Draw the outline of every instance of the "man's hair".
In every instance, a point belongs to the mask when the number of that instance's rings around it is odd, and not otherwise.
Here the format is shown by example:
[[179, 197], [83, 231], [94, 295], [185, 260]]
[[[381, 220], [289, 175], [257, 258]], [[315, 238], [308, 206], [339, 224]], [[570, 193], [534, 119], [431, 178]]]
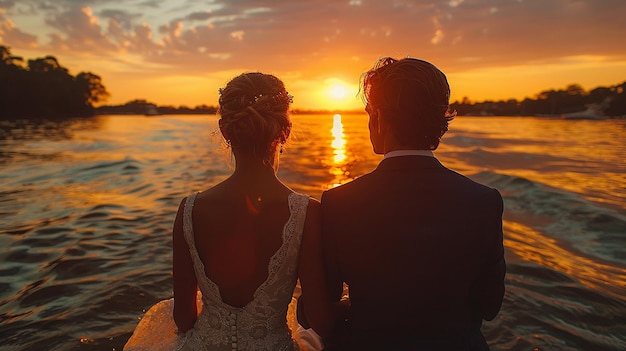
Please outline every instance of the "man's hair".
[[390, 57], [386, 57], [378, 60], [372, 69], [362, 75], [361, 80], [361, 89], [362, 97], [369, 106], [370, 110], [379, 110], [383, 111], [393, 134], [401, 145], [418, 149], [435, 150], [438, 146], [441, 138], [448, 129], [448, 122], [454, 118], [456, 112], [450, 110], [449, 102], [450, 90], [445, 74], [429, 62], [413, 58], [406, 58], [399, 60]]

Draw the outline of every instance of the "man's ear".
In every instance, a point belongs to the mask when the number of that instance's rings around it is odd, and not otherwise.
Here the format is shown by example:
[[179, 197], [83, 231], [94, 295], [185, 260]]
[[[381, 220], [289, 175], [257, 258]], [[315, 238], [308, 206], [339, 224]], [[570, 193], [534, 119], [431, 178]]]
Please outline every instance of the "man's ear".
[[375, 133], [379, 135], [380, 135], [380, 114], [378, 109], [374, 109], [370, 112], [368, 112], [369, 120], [369, 128], [371, 133]]
[[386, 122], [386, 116], [380, 109], [376, 109], [375, 112], [377, 123], [378, 133], [382, 135], [386, 130], [387, 127]]

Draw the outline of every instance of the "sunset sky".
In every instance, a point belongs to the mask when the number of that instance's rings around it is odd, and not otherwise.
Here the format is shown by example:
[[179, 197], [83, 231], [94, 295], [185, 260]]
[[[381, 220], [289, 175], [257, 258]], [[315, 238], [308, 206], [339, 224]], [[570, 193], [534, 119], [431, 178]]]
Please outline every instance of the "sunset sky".
[[160, 105], [216, 105], [217, 89], [240, 72], [259, 71], [275, 74], [284, 80], [288, 90], [294, 97], [294, 107], [304, 109], [349, 109], [362, 107], [362, 101], [355, 96], [360, 74], [370, 68], [379, 56], [416, 57], [431, 61], [447, 74], [452, 88], [452, 100], [468, 99], [476, 101], [531, 97], [543, 90], [565, 88], [568, 84], [577, 83], [588, 89], [626, 82], [626, 1], [622, 0], [331, 0], [308, 1], [248, 0], [0, 0], [0, 45], [9, 46], [13, 55], [29, 59], [53, 55], [73, 75], [85, 70], [99, 75], [110, 94], [107, 104], [122, 104], [134, 99], [145, 99]]

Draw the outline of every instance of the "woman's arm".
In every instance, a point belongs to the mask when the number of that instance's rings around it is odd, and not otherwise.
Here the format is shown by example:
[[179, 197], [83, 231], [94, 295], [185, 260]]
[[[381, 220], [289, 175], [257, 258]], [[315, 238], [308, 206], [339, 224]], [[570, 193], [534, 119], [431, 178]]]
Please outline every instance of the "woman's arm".
[[183, 215], [186, 198], [181, 201], [174, 223], [172, 232], [173, 250], [173, 274], [174, 296], [174, 309], [173, 313], [175, 322], [179, 332], [183, 333], [190, 329], [194, 326], [197, 316], [196, 296], [197, 292], [197, 280], [194, 270], [188, 245], [184, 237], [183, 226]]

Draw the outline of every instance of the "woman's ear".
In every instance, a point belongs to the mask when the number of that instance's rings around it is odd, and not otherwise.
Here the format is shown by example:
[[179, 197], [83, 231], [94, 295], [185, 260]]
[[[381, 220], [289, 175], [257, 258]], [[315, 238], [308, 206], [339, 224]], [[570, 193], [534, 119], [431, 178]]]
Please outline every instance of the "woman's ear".
[[225, 140], [230, 141], [230, 138], [224, 128], [224, 123], [222, 119], [220, 118], [218, 122], [219, 128], [221, 133]]

